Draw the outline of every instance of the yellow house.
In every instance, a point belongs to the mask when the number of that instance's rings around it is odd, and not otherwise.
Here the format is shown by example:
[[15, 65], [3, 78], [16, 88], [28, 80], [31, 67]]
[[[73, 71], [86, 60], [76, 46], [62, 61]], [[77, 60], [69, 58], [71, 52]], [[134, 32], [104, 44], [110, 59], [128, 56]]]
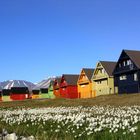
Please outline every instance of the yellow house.
[[81, 72], [77, 83], [78, 87], [78, 98], [90, 98], [95, 97], [95, 94], [92, 90], [93, 84], [91, 79], [94, 71], [94, 69], [83, 68]]
[[112, 74], [115, 67], [116, 66], [116, 62], [104, 61], [100, 61], [99, 63], [98, 61], [96, 68], [92, 77], [92, 81], [95, 82], [95, 86], [93, 86], [93, 90], [94, 88], [96, 92], [96, 96], [103, 95], [113, 94], [114, 92], [114, 79], [113, 74]]

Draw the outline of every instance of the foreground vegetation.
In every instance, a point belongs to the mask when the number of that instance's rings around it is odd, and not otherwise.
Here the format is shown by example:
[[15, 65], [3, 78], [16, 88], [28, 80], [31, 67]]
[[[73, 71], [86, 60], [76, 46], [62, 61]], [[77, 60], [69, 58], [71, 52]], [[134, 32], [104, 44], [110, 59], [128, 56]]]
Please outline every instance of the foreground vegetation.
[[29, 136], [33, 135], [38, 140], [78, 140], [76, 139], [83, 140], [139, 140], [140, 136], [140, 95], [135, 94], [133, 95], [124, 95], [120, 96], [118, 95], [104, 96], [98, 97], [94, 99], [84, 99], [86, 100], [80, 99], [72, 100], [64, 99], [42, 100], [33, 100], [10, 102], [0, 103], [0, 131], [5, 128], [10, 133], [14, 132], [20, 136]]
[[14, 132], [21, 136], [29, 136], [33, 135], [38, 140], [51, 140], [58, 139], [63, 140], [61, 139], [70, 140], [79, 139], [79, 140], [83, 139], [96, 140], [113, 140], [111, 139], [118, 140], [125, 139], [129, 140], [134, 139], [138, 139], [140, 136], [140, 129], [139, 125], [140, 119], [140, 106], [124, 107], [120, 107], [116, 108], [109, 106], [103, 107], [97, 106], [84, 108], [79, 106], [80, 107], [67, 107], [33, 108], [35, 109], [26, 108], [10, 110], [11, 109], [5, 109], [0, 111], [0, 118], [1, 122], [0, 129], [4, 128], [10, 132]]
[[116, 106], [125, 106], [140, 105], [140, 95], [139, 93], [137, 94], [130, 94], [116, 95], [112, 95], [100, 96], [95, 98], [87, 99], [47, 99], [31, 100], [21, 101], [5, 102], [1, 102], [0, 104], [0, 108], [6, 108], [23, 107], [56, 107], [60, 106], [69, 107], [73, 106], [76, 107], [76, 106], [91, 107], [96, 105], [103, 106], [107, 105]]

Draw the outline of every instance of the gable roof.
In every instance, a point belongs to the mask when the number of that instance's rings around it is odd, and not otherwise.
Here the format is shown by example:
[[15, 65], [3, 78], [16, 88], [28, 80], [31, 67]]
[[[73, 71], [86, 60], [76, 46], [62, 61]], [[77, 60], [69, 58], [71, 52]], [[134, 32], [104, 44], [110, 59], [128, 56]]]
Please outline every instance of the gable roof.
[[[61, 82], [61, 78], [63, 77], [58, 77], [54, 79], [56, 80], [55, 81], [59, 82], [57, 83], [60, 84]], [[54, 83], [55, 83], [55, 82], [54, 81]]]
[[63, 76], [66, 81], [68, 85], [77, 85], [77, 80], [78, 82], [79, 75], [65, 74], [64, 75], [63, 73], [62, 78]]
[[113, 72], [117, 63], [118, 62], [108, 61], [100, 61], [100, 62], [109, 76], [113, 76]]
[[95, 69], [87, 68], [83, 68], [83, 70], [88, 78], [90, 81], [91, 79]]
[[140, 51], [132, 50], [123, 50], [130, 58], [136, 65], [139, 69], [140, 67]]

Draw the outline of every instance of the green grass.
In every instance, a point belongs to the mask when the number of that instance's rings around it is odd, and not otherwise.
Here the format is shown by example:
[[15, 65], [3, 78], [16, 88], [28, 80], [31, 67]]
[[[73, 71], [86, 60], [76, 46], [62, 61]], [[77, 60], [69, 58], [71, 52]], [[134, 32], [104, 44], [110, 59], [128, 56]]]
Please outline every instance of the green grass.
[[[14, 132], [19, 135], [27, 136], [31, 136], [32, 135], [36, 137], [36, 139], [41, 140], [139, 140], [140, 138], [140, 123], [137, 124], [138, 128], [138, 129], [135, 135], [131, 133], [125, 135], [120, 131], [116, 133], [110, 133], [106, 130], [103, 131], [99, 133], [94, 133], [88, 136], [84, 132], [82, 136], [78, 135], [83, 131], [83, 127], [84, 127], [88, 124], [84, 124], [86, 125], [78, 129], [74, 128], [75, 134], [73, 134], [72, 130], [67, 126], [63, 126], [60, 121], [60, 123], [55, 123], [50, 121], [45, 124], [44, 126], [43, 122], [39, 122], [41, 123], [34, 125], [36, 126], [32, 126], [30, 121], [28, 121], [28, 123], [10, 125], [7, 123], [0, 120], [0, 130], [1, 132], [4, 127], [9, 132]], [[61, 106], [68, 107], [74, 106], [73, 107], [81, 106], [86, 107], [91, 107], [97, 105], [101, 106], [100, 105], [104, 106], [109, 105], [117, 107], [119, 106], [123, 106], [140, 105], [140, 94], [132, 94], [128, 95], [124, 94], [126, 95], [116, 95], [102, 96], [90, 99], [47, 99], [41, 100], [43, 99], [35, 100], [18, 101], [8, 102], [1, 102], [0, 104], [0, 108], [1, 110], [6, 109], [6, 110], [10, 109], [21, 108], [31, 108], [50, 107], [57, 107]], [[61, 131], [57, 132], [54, 132], [58, 126], [58, 125], [61, 126]], [[77, 137], [74, 136], [77, 135]]]
[[64, 106], [68, 107], [69, 106], [80, 106], [89, 107], [97, 105], [101, 105], [103, 106], [107, 105], [116, 106], [125, 106], [140, 105], [140, 94], [126, 94], [122, 95], [112, 95], [100, 96], [95, 98], [85, 99], [59, 99], [43, 99], [31, 100], [19, 101], [5, 102], [1, 102], [0, 104], [0, 108], [23, 107], [51, 107]]
[[[82, 126], [78, 131], [76, 128], [74, 129], [75, 133], [72, 132], [67, 126], [63, 127], [60, 123], [58, 124], [58, 123], [53, 124], [52, 122], [48, 122], [48, 123], [44, 125], [41, 122], [40, 125], [33, 126], [29, 125], [27, 128], [27, 124], [19, 124], [21, 125], [16, 124], [12, 126], [10, 126], [5, 123], [1, 123], [0, 128], [1, 131], [3, 127], [4, 128], [10, 132], [14, 132], [20, 136], [31, 136], [31, 135], [35, 136], [37, 140], [139, 140], [140, 136], [140, 124], [138, 124], [138, 129], [136, 135], [131, 134], [133, 133], [125, 134], [125, 135], [120, 131], [116, 133], [109, 133], [107, 130], [105, 131], [94, 133], [88, 136], [86, 135], [88, 134], [79, 135], [83, 130]], [[61, 127], [61, 129], [59, 132], [55, 132], [55, 128], [56, 129], [58, 125], [62, 126]], [[30, 123], [31, 122], [27, 123], [30, 124]], [[74, 136], [77, 135], [77, 137]], [[68, 131], [67, 133], [65, 132]]]

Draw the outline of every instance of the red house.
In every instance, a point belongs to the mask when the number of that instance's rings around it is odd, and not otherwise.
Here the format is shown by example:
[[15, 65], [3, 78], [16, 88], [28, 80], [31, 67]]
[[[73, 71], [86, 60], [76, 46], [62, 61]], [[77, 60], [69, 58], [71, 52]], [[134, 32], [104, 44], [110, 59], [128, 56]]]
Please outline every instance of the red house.
[[26, 87], [12, 87], [11, 90], [11, 95], [10, 96], [11, 100], [22, 100], [29, 99], [30, 98], [30, 94], [28, 88]]
[[11, 93], [7, 95], [9, 95], [11, 100], [23, 100], [31, 98], [31, 91], [34, 85], [33, 83], [21, 80], [8, 80], [10, 81], [6, 81], [6, 85], [4, 86], [4, 90], [8, 92], [9, 90], [10, 92]]
[[60, 87], [61, 77], [59, 77], [55, 79], [53, 86], [53, 91], [56, 98], [60, 98]]
[[63, 74], [65, 75], [62, 75], [60, 86], [60, 96], [63, 98], [70, 98], [71, 99], [78, 98], [78, 90], [77, 83], [79, 76], [80, 75], [69, 75]]

